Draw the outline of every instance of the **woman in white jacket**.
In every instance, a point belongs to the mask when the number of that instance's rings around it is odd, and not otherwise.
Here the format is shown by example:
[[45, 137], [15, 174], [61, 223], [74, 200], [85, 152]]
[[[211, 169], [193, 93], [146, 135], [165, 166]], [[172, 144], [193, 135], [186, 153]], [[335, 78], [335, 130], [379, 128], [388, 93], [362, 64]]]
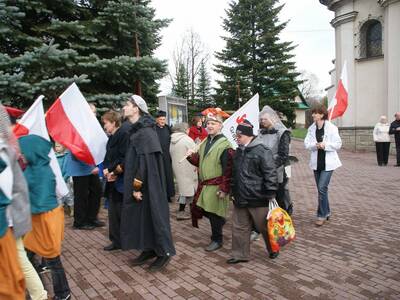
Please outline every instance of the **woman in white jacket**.
[[312, 111], [312, 115], [314, 122], [308, 129], [308, 132], [304, 142], [306, 149], [311, 151], [310, 167], [314, 171], [314, 175], [318, 191], [318, 199], [317, 220], [315, 224], [318, 226], [322, 226], [330, 217], [330, 210], [328, 196], [328, 187], [333, 171], [334, 170], [342, 165], [338, 156], [337, 151], [341, 148], [342, 142], [338, 132], [338, 128], [327, 119], [328, 113], [326, 109], [323, 105], [315, 107]]
[[183, 220], [191, 218], [189, 213], [185, 213], [185, 207], [191, 203], [195, 194], [197, 188], [198, 182], [197, 168], [192, 165], [185, 159], [181, 161], [189, 149], [195, 149], [195, 142], [188, 136], [189, 128], [187, 123], [181, 123], [173, 126], [172, 131], [170, 148], [170, 152], [172, 160], [172, 164], [173, 172], [175, 176], [179, 193], [179, 208], [177, 214], [177, 220]]
[[376, 146], [377, 160], [379, 166], [386, 166], [388, 162], [389, 153], [390, 145], [390, 139], [389, 132], [390, 124], [389, 124], [386, 116], [381, 116], [379, 121], [375, 126], [373, 132], [373, 138]]

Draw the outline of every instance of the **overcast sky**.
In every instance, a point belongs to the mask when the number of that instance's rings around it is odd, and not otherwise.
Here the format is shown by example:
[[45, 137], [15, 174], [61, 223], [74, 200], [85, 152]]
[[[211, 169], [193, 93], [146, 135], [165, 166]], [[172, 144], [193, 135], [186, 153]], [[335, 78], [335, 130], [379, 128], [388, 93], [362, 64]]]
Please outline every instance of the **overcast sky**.
[[[299, 46], [294, 50], [296, 66], [300, 70], [306, 70], [314, 73], [319, 77], [321, 89], [330, 85], [330, 78], [328, 72], [333, 68], [332, 59], [334, 59], [334, 31], [329, 23], [334, 14], [316, 0], [281, 0], [281, 3], [286, 3], [280, 15], [281, 21], [290, 21], [280, 38], [286, 41], [292, 41]], [[169, 18], [173, 19], [169, 26], [162, 30], [163, 39], [162, 44], [155, 53], [156, 57], [170, 61], [170, 68], [172, 69], [171, 61], [173, 52], [177, 45], [188, 30], [192, 29], [199, 34], [203, 42], [211, 55], [224, 47], [224, 42], [220, 37], [225, 35], [221, 25], [229, 0], [152, 0], [152, 4], [156, 10], [157, 18]], [[171, 85], [169, 77], [161, 80], [161, 87], [162, 95], [170, 92]], [[215, 63], [215, 59], [210, 61], [210, 64]], [[215, 79], [215, 74], [210, 75]]]

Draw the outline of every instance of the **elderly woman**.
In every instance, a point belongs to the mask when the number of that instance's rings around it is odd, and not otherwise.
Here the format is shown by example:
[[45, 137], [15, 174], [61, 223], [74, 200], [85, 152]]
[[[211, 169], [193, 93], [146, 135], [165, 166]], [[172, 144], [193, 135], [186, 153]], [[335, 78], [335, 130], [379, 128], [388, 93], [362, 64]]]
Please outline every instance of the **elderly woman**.
[[173, 171], [177, 182], [179, 194], [179, 208], [177, 214], [177, 220], [181, 220], [190, 219], [190, 215], [185, 212], [186, 204], [190, 204], [192, 202], [198, 183], [197, 168], [189, 163], [186, 159], [181, 162], [181, 160], [186, 154], [189, 149], [195, 148], [195, 143], [188, 135], [189, 128], [187, 123], [181, 123], [175, 125], [172, 129], [170, 151], [172, 162]]
[[337, 151], [341, 148], [342, 142], [338, 132], [338, 128], [334, 124], [327, 120], [328, 112], [324, 105], [318, 105], [312, 109], [312, 115], [314, 122], [308, 129], [308, 130], [304, 143], [306, 149], [311, 151], [310, 167], [313, 171], [318, 191], [318, 198], [317, 221], [314, 223], [318, 226], [322, 226], [329, 218], [331, 213], [330, 210], [328, 196], [328, 187], [333, 171], [342, 165], [338, 156]]
[[386, 116], [381, 116], [379, 121], [375, 126], [373, 132], [373, 137], [376, 147], [377, 161], [379, 166], [386, 166], [388, 162], [389, 153], [390, 145], [390, 141], [389, 130], [390, 124], [389, 124]]
[[286, 210], [291, 216], [293, 209], [288, 188], [288, 176], [285, 171], [285, 167], [290, 165], [289, 161], [290, 135], [290, 131], [285, 126], [275, 111], [270, 106], [264, 106], [259, 115], [260, 129], [258, 137], [266, 147], [272, 150], [274, 160], [277, 171], [278, 183], [278, 189], [276, 199], [280, 207]]

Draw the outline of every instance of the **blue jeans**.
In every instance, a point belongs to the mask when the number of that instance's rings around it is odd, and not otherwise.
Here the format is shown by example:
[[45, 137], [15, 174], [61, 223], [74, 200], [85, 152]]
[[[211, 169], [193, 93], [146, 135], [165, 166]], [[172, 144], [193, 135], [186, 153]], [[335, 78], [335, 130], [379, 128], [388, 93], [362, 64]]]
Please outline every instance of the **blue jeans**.
[[318, 205], [317, 216], [318, 218], [322, 218], [324, 219], [330, 216], [330, 210], [328, 196], [328, 187], [333, 171], [324, 171], [314, 170], [314, 175], [318, 191]]

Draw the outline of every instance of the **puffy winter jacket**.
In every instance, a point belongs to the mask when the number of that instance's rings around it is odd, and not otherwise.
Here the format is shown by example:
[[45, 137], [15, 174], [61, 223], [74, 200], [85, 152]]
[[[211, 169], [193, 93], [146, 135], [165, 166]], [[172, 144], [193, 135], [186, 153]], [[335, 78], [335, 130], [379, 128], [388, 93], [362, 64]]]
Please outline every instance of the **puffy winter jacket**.
[[265, 146], [260, 139], [253, 139], [251, 143], [244, 148], [240, 147], [237, 149], [233, 159], [233, 175], [231, 183], [232, 187], [232, 194], [234, 198], [234, 203], [236, 207], [264, 207], [268, 206], [269, 200], [275, 197], [275, 195], [277, 188], [277, 173], [272, 151]]

